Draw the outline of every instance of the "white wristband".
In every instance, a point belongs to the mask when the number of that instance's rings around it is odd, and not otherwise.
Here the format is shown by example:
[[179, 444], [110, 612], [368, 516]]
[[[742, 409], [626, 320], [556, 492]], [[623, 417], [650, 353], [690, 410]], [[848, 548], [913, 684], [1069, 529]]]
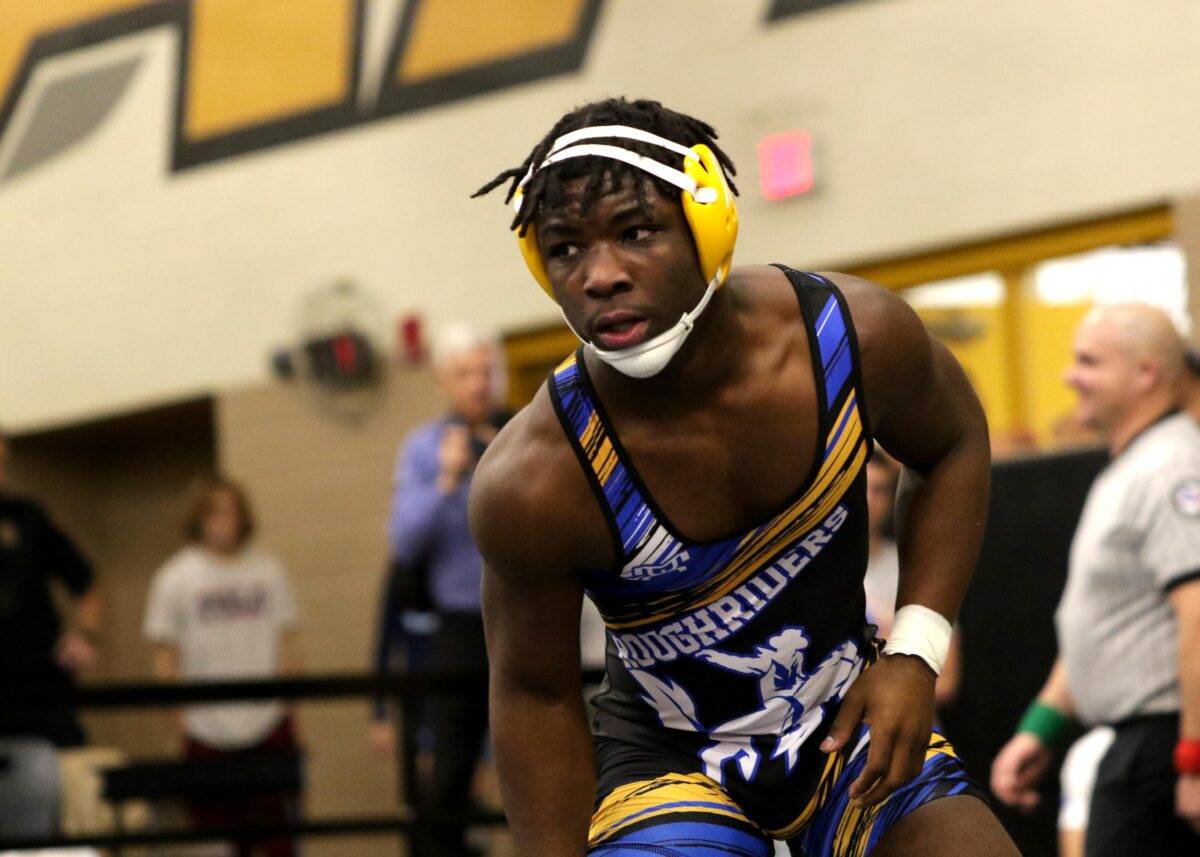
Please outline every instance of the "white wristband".
[[883, 649], [885, 655], [899, 654], [914, 655], [924, 660], [934, 673], [939, 675], [949, 652], [952, 629], [950, 622], [938, 612], [917, 604], [909, 604], [900, 608], [895, 615], [892, 631]]

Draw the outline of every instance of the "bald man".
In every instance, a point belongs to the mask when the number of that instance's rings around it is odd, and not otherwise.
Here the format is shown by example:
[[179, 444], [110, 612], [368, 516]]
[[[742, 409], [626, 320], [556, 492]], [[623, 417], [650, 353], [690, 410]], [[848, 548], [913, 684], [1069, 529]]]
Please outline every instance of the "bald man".
[[1188, 349], [1186, 361], [1188, 369], [1188, 375], [1185, 385], [1185, 409], [1189, 411], [1194, 418], [1200, 421], [1200, 348], [1194, 346]]
[[1003, 802], [1026, 810], [1038, 802], [1037, 788], [1071, 720], [1115, 726], [1116, 738], [1097, 769], [1085, 841], [1086, 857], [1200, 854], [1200, 426], [1181, 409], [1188, 373], [1184, 342], [1163, 312], [1140, 304], [1097, 308], [1084, 319], [1075, 336], [1074, 358], [1065, 380], [1078, 394], [1078, 417], [1106, 440], [1112, 459], [1090, 490], [1071, 548], [1068, 581], [1056, 614], [1059, 656], [1045, 685], [992, 767], [992, 788]]

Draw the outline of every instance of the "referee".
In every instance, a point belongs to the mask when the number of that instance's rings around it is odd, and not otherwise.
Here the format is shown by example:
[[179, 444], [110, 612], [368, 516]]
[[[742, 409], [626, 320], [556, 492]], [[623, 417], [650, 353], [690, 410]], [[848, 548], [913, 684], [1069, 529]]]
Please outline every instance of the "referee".
[[1093, 309], [1078, 329], [1067, 382], [1077, 391], [1080, 418], [1104, 437], [1112, 460], [1092, 485], [1073, 539], [1067, 584], [1055, 617], [1060, 654], [1045, 685], [992, 766], [992, 788], [1004, 803], [1028, 809], [1038, 801], [1036, 789], [1071, 718], [1115, 726], [1115, 740], [1098, 767], [1086, 832], [1086, 857], [1113, 857], [1200, 854], [1200, 425], [1179, 407], [1185, 390], [1185, 345], [1163, 312], [1140, 304]]

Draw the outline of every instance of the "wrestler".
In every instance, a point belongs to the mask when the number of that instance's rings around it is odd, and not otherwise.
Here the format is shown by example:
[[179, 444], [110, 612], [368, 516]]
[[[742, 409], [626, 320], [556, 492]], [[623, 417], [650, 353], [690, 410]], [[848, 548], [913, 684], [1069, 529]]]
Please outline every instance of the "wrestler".
[[[491, 668], [491, 728], [505, 804], [520, 853], [542, 857], [770, 855], [772, 838], [789, 840], [793, 855], [1013, 855], [1016, 851], [945, 739], [932, 730], [934, 685], [981, 541], [987, 498], [989, 457], [986, 419], [961, 369], [900, 298], [859, 279], [774, 266], [730, 268], [737, 227], [731, 164], [709, 125], [653, 102], [610, 99], [565, 114], [521, 165], [502, 173], [478, 193], [507, 182], [526, 264], [584, 343], [497, 438], [479, 465], [471, 498], [470, 522], [485, 561], [484, 612]], [[905, 466], [899, 509], [899, 607], [891, 639], [884, 646], [865, 623], [863, 581], [868, 541], [864, 467], [873, 439]], [[585, 589], [599, 608], [609, 632], [608, 675], [590, 731], [581, 702], [578, 622]]]

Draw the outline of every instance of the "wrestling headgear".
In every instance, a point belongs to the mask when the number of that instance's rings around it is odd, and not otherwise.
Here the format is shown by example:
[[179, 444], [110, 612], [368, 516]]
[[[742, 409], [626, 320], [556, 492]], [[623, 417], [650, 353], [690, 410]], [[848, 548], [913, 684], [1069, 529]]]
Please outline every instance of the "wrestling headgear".
[[[716, 290], [728, 276], [738, 229], [738, 219], [733, 197], [719, 162], [709, 146], [699, 144], [689, 148], [652, 133], [628, 126], [612, 125], [582, 128], [559, 137], [540, 164], [530, 169], [518, 186], [512, 203], [519, 213], [523, 198], [523, 188], [538, 170], [570, 158], [592, 156], [622, 161], [680, 188], [682, 208], [695, 243], [702, 272], [708, 284], [703, 297], [690, 312], [685, 312], [677, 324], [661, 334], [638, 345], [616, 351], [600, 349], [579, 337], [599, 358], [623, 373], [636, 378], [650, 377], [661, 371], [678, 351]], [[554, 298], [534, 226], [528, 225], [523, 236], [518, 231], [518, 243], [528, 268], [545, 292]], [[597, 138], [628, 139], [665, 148], [683, 157], [682, 171], [627, 149], [615, 145], [579, 142]]]

